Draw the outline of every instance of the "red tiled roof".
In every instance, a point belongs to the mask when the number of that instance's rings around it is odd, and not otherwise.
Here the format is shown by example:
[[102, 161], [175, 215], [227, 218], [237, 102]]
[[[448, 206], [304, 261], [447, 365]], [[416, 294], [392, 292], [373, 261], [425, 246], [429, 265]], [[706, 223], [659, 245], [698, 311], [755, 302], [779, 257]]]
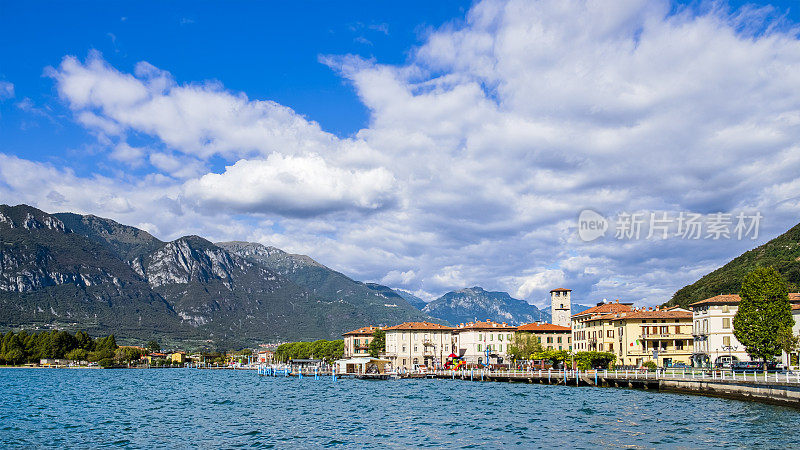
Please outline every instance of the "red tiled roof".
[[406, 322], [399, 325], [384, 328], [385, 331], [392, 330], [447, 330], [451, 331], [455, 328], [445, 326], [438, 324], [426, 322]]
[[[738, 294], [722, 294], [724, 295], [719, 295], [690, 304], [689, 307], [704, 305], [722, 305], [726, 304], [730, 305], [737, 304], [742, 300]], [[790, 303], [800, 303], [800, 293], [788, 293]]]
[[456, 331], [461, 330], [507, 330], [512, 331], [518, 328], [504, 323], [498, 323], [488, 320], [483, 322], [479, 321], [462, 324], [456, 327]]
[[571, 332], [571, 328], [547, 323], [530, 323], [517, 327], [517, 331], [538, 332]]
[[571, 289], [561, 288], [557, 288], [550, 291], [551, 292], [571, 292]]
[[582, 312], [571, 315], [573, 317], [589, 315], [605, 314], [630, 311], [632, 309], [632, 305], [615, 302], [613, 303], [607, 303], [590, 308]]
[[381, 327], [367, 326], [343, 334], [343, 336], [352, 335], [372, 335], [377, 329], [381, 329]]

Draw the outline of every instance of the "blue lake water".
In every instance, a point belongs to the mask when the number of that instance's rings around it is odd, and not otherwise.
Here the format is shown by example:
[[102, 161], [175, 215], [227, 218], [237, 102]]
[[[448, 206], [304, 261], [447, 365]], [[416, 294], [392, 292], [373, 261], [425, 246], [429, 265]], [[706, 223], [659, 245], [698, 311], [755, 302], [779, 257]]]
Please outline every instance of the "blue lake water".
[[252, 371], [180, 370], [90, 370], [0, 369], [0, 439], [3, 447], [205, 447], [292, 447], [299, 448], [340, 447], [377, 448], [385, 447], [510, 448], [555, 447], [741, 447], [800, 448], [800, 411], [791, 408], [706, 397], [622, 389], [436, 380], [365, 381], [353, 380], [262, 378]]

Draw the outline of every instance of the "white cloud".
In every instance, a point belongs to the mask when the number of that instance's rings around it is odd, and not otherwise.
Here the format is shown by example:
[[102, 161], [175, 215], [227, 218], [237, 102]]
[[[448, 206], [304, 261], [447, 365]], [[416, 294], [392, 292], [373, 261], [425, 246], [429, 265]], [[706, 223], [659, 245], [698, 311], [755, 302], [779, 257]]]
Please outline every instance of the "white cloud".
[[240, 160], [220, 174], [211, 173], [186, 183], [184, 192], [186, 198], [204, 208], [222, 211], [263, 213], [276, 212], [292, 216], [311, 216], [344, 209], [377, 210], [393, 202], [394, 179], [391, 173], [382, 168], [366, 170], [348, 170], [331, 166], [319, 156], [283, 156], [276, 153], [263, 160]]

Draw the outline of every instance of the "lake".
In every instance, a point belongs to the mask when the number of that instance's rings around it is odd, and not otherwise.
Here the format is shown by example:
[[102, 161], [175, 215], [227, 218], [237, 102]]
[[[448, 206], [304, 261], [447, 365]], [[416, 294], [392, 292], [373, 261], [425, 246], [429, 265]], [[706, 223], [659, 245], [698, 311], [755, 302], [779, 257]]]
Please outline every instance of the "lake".
[[0, 439], [5, 447], [53, 446], [58, 447], [261, 447], [344, 447], [377, 448], [387, 447], [506, 448], [557, 447], [743, 447], [796, 448], [800, 446], [800, 411], [790, 408], [707, 397], [624, 389], [438, 380], [367, 381], [346, 379], [264, 378], [251, 371], [195, 370], [191, 369], [133, 370], [0, 369]]

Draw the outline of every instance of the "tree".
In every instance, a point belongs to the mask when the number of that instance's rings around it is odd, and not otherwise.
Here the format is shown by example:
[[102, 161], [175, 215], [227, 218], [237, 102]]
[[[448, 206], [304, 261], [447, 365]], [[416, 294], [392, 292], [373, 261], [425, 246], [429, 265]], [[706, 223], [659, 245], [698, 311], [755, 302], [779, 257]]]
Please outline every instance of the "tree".
[[84, 349], [80, 348], [76, 348], [66, 353], [65, 357], [70, 360], [75, 361], [87, 361], [89, 352]]
[[160, 344], [155, 340], [150, 340], [147, 344], [147, 349], [151, 352], [159, 352], [161, 349]]
[[515, 334], [511, 344], [508, 347], [508, 353], [512, 358], [520, 360], [526, 360], [533, 359], [534, 355], [543, 351], [543, 349], [537, 337], [530, 333], [524, 333], [520, 332]]
[[[791, 328], [785, 327], [779, 331], [778, 338], [779, 343], [781, 350], [787, 354], [791, 359], [791, 354], [797, 352], [800, 347], [800, 337], [796, 336], [793, 332]], [[790, 359], [789, 364], [792, 364]]]
[[786, 281], [778, 271], [772, 267], [762, 267], [754, 270], [746, 275], [742, 283], [740, 294], [741, 300], [736, 314], [733, 321], [735, 336], [744, 346], [748, 354], [763, 361], [766, 368], [766, 361], [780, 354], [782, 349], [780, 335], [788, 328], [790, 334], [793, 321], [788, 295], [788, 289]]
[[383, 330], [378, 328], [373, 332], [372, 336], [372, 340], [369, 346], [369, 353], [373, 358], [377, 358], [381, 353], [385, 352], [386, 334]]
[[583, 351], [575, 354], [575, 358], [579, 370], [586, 370], [602, 368], [604, 369], [611, 368], [616, 360], [616, 354], [609, 352], [587, 351]]

